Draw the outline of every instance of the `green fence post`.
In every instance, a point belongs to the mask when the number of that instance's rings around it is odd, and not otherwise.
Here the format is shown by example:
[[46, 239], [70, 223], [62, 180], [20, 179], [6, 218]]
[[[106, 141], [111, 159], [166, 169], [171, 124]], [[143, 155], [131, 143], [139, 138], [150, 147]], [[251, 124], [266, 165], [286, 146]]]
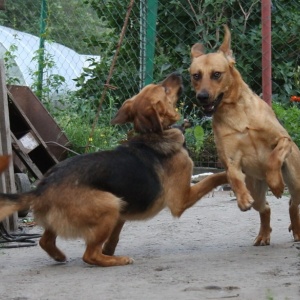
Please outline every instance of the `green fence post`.
[[140, 69], [139, 73], [140, 75], [140, 79], [139, 88], [141, 89], [143, 88], [145, 84], [146, 62], [146, 17], [146, 11], [147, 5], [146, 1], [140, 1], [140, 55], [139, 59]]
[[37, 93], [36, 91], [37, 96], [41, 99], [42, 98], [43, 82], [44, 62], [44, 49], [45, 39], [46, 27], [47, 21], [46, 23], [47, 17], [47, 0], [42, 0], [41, 10], [40, 27], [40, 40], [38, 58], [38, 70], [37, 89]]
[[157, 12], [158, 4], [158, 0], [148, 0], [147, 11], [147, 17], [146, 22], [147, 26], [146, 35], [146, 56], [145, 77], [145, 85], [146, 85], [153, 82], [154, 56], [155, 48], [156, 28]]

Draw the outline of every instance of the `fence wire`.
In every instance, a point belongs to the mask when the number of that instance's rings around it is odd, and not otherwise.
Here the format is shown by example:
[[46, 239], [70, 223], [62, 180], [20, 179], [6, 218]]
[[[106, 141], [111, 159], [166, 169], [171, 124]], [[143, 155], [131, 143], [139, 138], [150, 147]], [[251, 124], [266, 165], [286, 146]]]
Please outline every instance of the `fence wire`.
[[[46, 103], [57, 101], [63, 105], [70, 93], [76, 92], [76, 98], [81, 104], [80, 110], [86, 109], [91, 119], [95, 116], [117, 46], [121, 49], [109, 84], [114, 88], [109, 89], [104, 106], [115, 109], [125, 100], [137, 92], [143, 86], [152, 81], [158, 82], [173, 71], [181, 72], [184, 78], [185, 92], [180, 104], [181, 113], [198, 123], [199, 116], [194, 111], [193, 101], [194, 95], [190, 87], [188, 69], [190, 62], [190, 47], [196, 42], [204, 43], [208, 51], [215, 51], [223, 39], [223, 24], [228, 24], [232, 32], [232, 49], [236, 58], [237, 66], [245, 80], [257, 94], [262, 94], [261, 13], [261, 1], [253, 0], [142, 0], [134, 2], [122, 45], [118, 44], [130, 0], [53, 0], [49, 1], [45, 0], [5, 0], [5, 10], [0, 11], [0, 56], [5, 60], [8, 84], [28, 85], [37, 92], [42, 71], [42, 97]], [[300, 4], [298, 0], [273, 0], [271, 4], [272, 36], [272, 100], [288, 104], [291, 96], [300, 96]], [[201, 155], [210, 156], [206, 165], [217, 165], [213, 150], [204, 149], [195, 159], [196, 162]], [[41, 52], [41, 37], [45, 44], [45, 51]], [[44, 26], [41, 18], [44, 14]]]

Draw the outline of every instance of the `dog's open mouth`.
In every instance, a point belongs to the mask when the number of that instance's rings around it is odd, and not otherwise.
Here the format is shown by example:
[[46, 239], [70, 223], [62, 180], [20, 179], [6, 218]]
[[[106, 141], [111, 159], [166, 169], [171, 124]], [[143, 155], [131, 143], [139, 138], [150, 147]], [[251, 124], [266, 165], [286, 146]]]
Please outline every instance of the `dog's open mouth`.
[[214, 101], [208, 104], [202, 104], [201, 107], [202, 110], [206, 116], [212, 116], [217, 109], [217, 108], [221, 101], [223, 97], [223, 93], [221, 93]]

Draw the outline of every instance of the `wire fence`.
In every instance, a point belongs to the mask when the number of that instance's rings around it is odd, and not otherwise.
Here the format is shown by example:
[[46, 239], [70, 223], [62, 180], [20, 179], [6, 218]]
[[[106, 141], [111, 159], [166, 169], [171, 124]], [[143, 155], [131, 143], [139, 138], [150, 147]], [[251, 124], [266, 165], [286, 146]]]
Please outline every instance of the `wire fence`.
[[[232, 47], [237, 63], [237, 67], [248, 84], [258, 94], [262, 94], [262, 36], [261, 1], [251, 0], [139, 0], [87, 0], [83, 1], [45, 0], [5, 0], [5, 10], [0, 11], [0, 55], [6, 62], [8, 83], [15, 84], [28, 85], [43, 98], [54, 101], [64, 102], [68, 94], [75, 91], [83, 109], [87, 103], [91, 118], [94, 118], [104, 90], [108, 90], [102, 106], [116, 109], [125, 100], [137, 92], [141, 87], [153, 81], [157, 82], [173, 71], [181, 72], [184, 78], [185, 92], [180, 104], [180, 109], [183, 117], [192, 119], [194, 123], [199, 123], [200, 114], [194, 112], [193, 100], [194, 94], [190, 87], [188, 69], [190, 62], [190, 48], [196, 41], [206, 45], [208, 51], [216, 50], [223, 38], [222, 24], [228, 24], [232, 32]], [[271, 4], [272, 34], [272, 100], [287, 103], [292, 96], [300, 96], [300, 4], [298, 0], [273, 0]], [[206, 166], [217, 166], [217, 160], [213, 149], [206, 148], [195, 154], [194, 161], [206, 161]], [[117, 51], [118, 55], [114, 69], [110, 68]], [[124, 28], [126, 15], [130, 16], [127, 24]], [[121, 37], [122, 29], [124, 34], [122, 41]], [[111, 71], [111, 78], [107, 77]]]

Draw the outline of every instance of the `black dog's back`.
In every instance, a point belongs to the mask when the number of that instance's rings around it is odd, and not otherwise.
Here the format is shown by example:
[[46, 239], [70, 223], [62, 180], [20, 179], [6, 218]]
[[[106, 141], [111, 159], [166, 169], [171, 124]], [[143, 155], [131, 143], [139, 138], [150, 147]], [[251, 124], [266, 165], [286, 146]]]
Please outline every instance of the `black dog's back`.
[[38, 195], [43, 193], [49, 186], [58, 185], [81, 185], [109, 192], [121, 198], [128, 204], [124, 208], [124, 212], [129, 213], [140, 213], [146, 211], [160, 194], [162, 189], [159, 177], [156, 169], [161, 166], [159, 154], [149, 147], [142, 144], [132, 145], [123, 145], [113, 150], [80, 155], [66, 160], [55, 166], [47, 173], [35, 192]]

